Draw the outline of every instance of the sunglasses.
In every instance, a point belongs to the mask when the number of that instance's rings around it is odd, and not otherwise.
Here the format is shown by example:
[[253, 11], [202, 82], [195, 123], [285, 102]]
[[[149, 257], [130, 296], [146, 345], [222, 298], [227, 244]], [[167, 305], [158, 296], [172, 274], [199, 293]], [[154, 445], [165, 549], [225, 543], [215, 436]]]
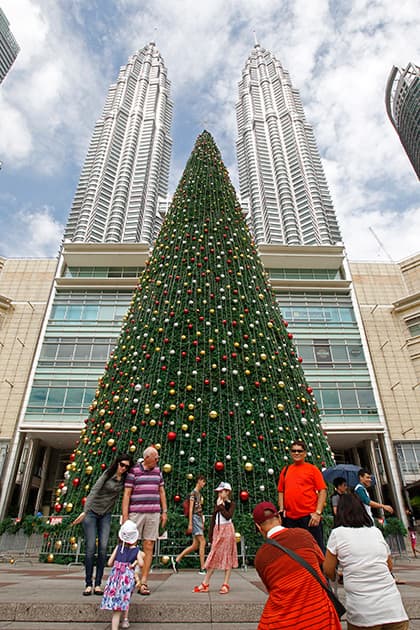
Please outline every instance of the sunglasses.
[[124, 468], [127, 469], [129, 468], [129, 464], [123, 462], [119, 462], [119, 466]]
[[293, 449], [292, 448], [291, 453], [297, 454], [300, 454], [305, 452], [304, 450]]

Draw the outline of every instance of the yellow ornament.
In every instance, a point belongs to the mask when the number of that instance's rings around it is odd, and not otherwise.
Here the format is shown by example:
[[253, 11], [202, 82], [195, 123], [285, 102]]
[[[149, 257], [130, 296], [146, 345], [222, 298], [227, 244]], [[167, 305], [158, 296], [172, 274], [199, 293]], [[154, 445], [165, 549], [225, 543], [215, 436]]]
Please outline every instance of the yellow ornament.
[[175, 389], [171, 388], [169, 391], [169, 393], [171, 396], [175, 395], [176, 391]]
[[241, 540], [241, 536], [240, 532], [235, 532], [235, 539], [238, 544]]
[[252, 463], [250, 462], [246, 462], [244, 466], [244, 467], [247, 472], [251, 472], [252, 471], [254, 467]]
[[172, 470], [172, 465], [168, 463], [165, 463], [162, 468], [163, 472], [169, 474]]
[[218, 412], [214, 410], [211, 410], [209, 413], [209, 417], [213, 419], [216, 419], [218, 416]]
[[93, 471], [93, 467], [89, 465], [89, 466], [86, 467], [85, 471], [87, 475], [91, 475]]
[[157, 451], [158, 449], [158, 452], [161, 448], [161, 444], [159, 443], [155, 443], [154, 445]]
[[50, 553], [47, 557], [47, 561], [48, 563], [52, 563], [54, 560], [54, 554]]
[[131, 430], [132, 433], [135, 433], [137, 430], [137, 426], [135, 425], [133, 425], [130, 430]]
[[169, 563], [170, 559], [170, 557], [166, 555], [165, 555], [161, 557], [161, 563], [165, 565], [167, 565]]
[[57, 540], [55, 543], [55, 548], [57, 551], [61, 549], [62, 545], [62, 541], [61, 540]]
[[193, 478], [193, 474], [191, 473], [187, 473], [186, 475], [186, 479], [188, 480], [192, 480]]
[[14, 564], [15, 563], [15, 559], [14, 558], [10, 558], [9, 562], [10, 564]]
[[71, 512], [73, 508], [73, 504], [71, 503], [67, 503], [66, 508], [65, 508], [67, 512]]
[[78, 547], [78, 545], [75, 541], [75, 543], [71, 544], [71, 548], [73, 551], [77, 551]]
[[70, 544], [75, 544], [76, 542], [76, 538], [75, 536], [71, 536], [69, 539]]
[[183, 431], [187, 431], [188, 429], [188, 425], [186, 424], [182, 424], [181, 427]]
[[105, 414], [105, 409], [101, 409], [100, 408], [99, 413], [100, 416], [104, 416]]
[[107, 443], [109, 447], [111, 447], [115, 444], [115, 440], [113, 438], [109, 438], [111, 439], [108, 439]]
[[129, 447], [129, 451], [132, 453], [136, 451], [136, 447], [135, 445], [132, 445]]
[[156, 420], [152, 419], [149, 421], [149, 425], [153, 427], [156, 425]]
[[280, 402], [277, 406], [278, 410], [280, 411], [284, 411], [284, 407], [285, 408], [283, 404], [281, 403]]
[[119, 395], [115, 395], [113, 398], [113, 402], [118, 402], [119, 400]]

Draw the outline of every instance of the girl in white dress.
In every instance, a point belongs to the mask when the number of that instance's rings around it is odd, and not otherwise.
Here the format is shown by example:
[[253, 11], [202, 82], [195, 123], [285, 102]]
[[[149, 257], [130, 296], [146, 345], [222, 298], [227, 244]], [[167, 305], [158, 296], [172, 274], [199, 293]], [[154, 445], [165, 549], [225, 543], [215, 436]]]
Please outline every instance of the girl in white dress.
[[327, 551], [323, 566], [325, 574], [334, 581], [338, 561], [342, 567], [346, 600], [348, 630], [368, 629], [374, 627], [379, 630], [407, 630], [409, 626], [408, 617], [402, 603], [401, 597], [391, 572], [392, 564], [390, 550], [380, 530], [373, 525], [360, 500], [355, 495], [345, 494], [340, 497], [337, 510], [336, 526], [331, 532], [327, 545]]

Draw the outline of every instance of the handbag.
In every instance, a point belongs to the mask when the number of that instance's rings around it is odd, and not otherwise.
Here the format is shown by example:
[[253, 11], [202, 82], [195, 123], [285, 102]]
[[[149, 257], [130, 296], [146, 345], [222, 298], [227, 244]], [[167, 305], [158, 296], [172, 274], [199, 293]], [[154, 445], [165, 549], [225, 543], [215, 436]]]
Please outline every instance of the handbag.
[[290, 549], [281, 545], [272, 539], [267, 538], [265, 542], [280, 549], [281, 550], [306, 569], [318, 582], [325, 591], [330, 599], [340, 619], [345, 614], [346, 610], [344, 606], [328, 585], [323, 582], [320, 577], [310, 564], [309, 564], [299, 555]]

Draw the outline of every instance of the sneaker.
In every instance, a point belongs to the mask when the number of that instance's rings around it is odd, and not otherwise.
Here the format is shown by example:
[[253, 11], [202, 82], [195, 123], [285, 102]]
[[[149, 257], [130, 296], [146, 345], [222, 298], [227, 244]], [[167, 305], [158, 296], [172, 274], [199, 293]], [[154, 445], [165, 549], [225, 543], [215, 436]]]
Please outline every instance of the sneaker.
[[201, 568], [198, 572], [198, 574], [202, 575], [206, 575], [206, 570], [205, 568]]
[[178, 573], [179, 571], [179, 564], [172, 555], [171, 557], [171, 562], [174, 573]]
[[126, 629], [130, 627], [130, 624], [128, 619], [123, 619], [121, 624], [121, 628], [122, 628]]

